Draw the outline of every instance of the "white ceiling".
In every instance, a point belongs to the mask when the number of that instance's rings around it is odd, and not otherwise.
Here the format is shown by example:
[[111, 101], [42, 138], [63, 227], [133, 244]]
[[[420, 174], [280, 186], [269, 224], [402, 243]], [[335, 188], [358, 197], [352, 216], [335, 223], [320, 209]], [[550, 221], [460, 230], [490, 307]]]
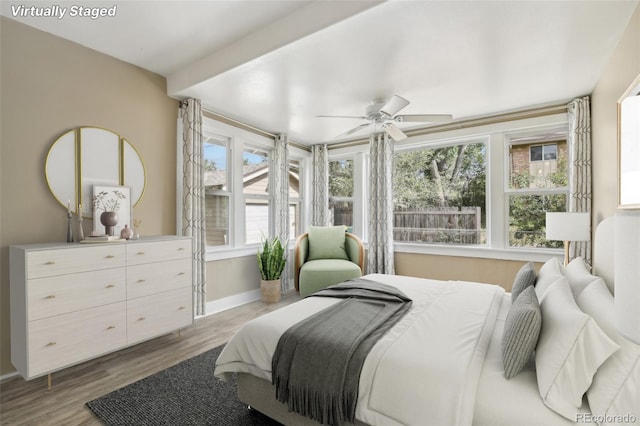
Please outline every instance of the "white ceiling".
[[[400, 95], [411, 101], [401, 114], [442, 113], [461, 119], [561, 102], [591, 93], [639, 0], [569, 1], [424, 1], [268, 1], [84, 1], [83, 6], [118, 6], [113, 19], [13, 17], [11, 6], [25, 3], [2, 0], [1, 14], [168, 77], [168, 95], [178, 98], [189, 96], [201, 98], [204, 108], [274, 133], [285, 132], [294, 141], [307, 144], [336, 141], [335, 136], [363, 122], [358, 120], [319, 118], [315, 115], [362, 115], [373, 98]], [[31, 2], [27, 5], [70, 7], [78, 1]], [[352, 135], [362, 137], [367, 130]]]

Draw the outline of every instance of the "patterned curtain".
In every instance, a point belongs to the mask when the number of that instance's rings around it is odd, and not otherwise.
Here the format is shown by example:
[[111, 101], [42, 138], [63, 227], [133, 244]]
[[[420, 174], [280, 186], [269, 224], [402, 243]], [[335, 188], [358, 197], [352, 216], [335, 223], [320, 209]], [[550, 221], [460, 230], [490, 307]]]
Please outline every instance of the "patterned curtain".
[[[290, 237], [289, 198], [289, 170], [288, 139], [286, 134], [279, 134], [275, 140], [275, 148], [273, 152], [273, 165], [272, 182], [274, 190], [273, 194], [275, 218], [274, 223], [275, 224], [274, 233], [278, 237], [285, 247], [287, 248]], [[290, 281], [289, 276], [289, 268], [286, 266], [281, 276], [281, 286], [282, 290], [288, 290]]]
[[312, 225], [317, 226], [325, 226], [329, 225], [328, 178], [329, 165], [328, 164], [328, 151], [326, 145], [312, 145], [312, 175], [312, 198], [311, 202], [312, 212]]
[[393, 225], [393, 145], [389, 136], [385, 133], [379, 133], [370, 137], [369, 216], [368, 233], [369, 241], [367, 273], [373, 273], [394, 274]]
[[[592, 200], [591, 165], [591, 134], [590, 101], [589, 96], [573, 100], [568, 105], [569, 127], [569, 136], [568, 140], [569, 148], [569, 212], [590, 212]], [[589, 264], [591, 264], [591, 241], [571, 243], [569, 258], [581, 257]]]
[[206, 300], [206, 270], [205, 253], [206, 247], [205, 224], [205, 196], [204, 192], [202, 160], [203, 153], [201, 104], [199, 100], [193, 99], [188, 99], [180, 103], [179, 114], [182, 126], [182, 136], [178, 143], [182, 147], [183, 175], [182, 202], [183, 206], [182, 219], [182, 235], [192, 237], [193, 255], [193, 271], [194, 305], [196, 315], [204, 315]]

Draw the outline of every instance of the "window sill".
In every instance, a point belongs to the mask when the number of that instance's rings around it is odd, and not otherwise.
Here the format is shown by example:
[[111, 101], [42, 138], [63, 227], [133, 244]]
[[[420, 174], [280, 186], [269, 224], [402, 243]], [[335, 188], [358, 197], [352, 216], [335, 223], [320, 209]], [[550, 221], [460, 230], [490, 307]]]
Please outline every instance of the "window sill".
[[505, 260], [545, 262], [554, 257], [562, 261], [564, 254], [562, 250], [558, 249], [529, 249], [519, 248], [499, 249], [487, 247], [475, 246], [453, 246], [426, 244], [394, 243], [394, 249], [396, 253], [411, 253], [448, 256], [481, 258]]
[[205, 255], [205, 262], [214, 261], [235, 258], [251, 256], [257, 255], [258, 245], [253, 246], [247, 246], [236, 248], [227, 247], [221, 248], [208, 248]]
[[[231, 248], [233, 247], [210, 247], [206, 249], [205, 260], [206, 262], [223, 260], [228, 259], [252, 256], [256, 256], [257, 255], [260, 244], [254, 244], [241, 247]], [[288, 246], [289, 250], [295, 250], [295, 241], [291, 241]]]

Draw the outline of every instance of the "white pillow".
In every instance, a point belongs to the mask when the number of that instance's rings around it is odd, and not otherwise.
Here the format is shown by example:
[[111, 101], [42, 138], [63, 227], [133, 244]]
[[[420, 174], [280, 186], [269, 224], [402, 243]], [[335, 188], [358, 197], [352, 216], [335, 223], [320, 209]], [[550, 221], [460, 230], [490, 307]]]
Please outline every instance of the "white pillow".
[[564, 276], [564, 268], [556, 258], [553, 258], [546, 262], [545, 262], [538, 273], [535, 288], [538, 299], [540, 300], [548, 288], [560, 278]]
[[604, 362], [595, 375], [593, 383], [586, 393], [593, 416], [606, 420], [601, 424], [610, 424], [607, 420], [612, 419], [611, 423], [624, 423], [623, 419], [618, 421], [616, 416], [632, 416], [640, 420], [640, 345], [636, 345], [619, 334], [615, 326], [614, 311], [614, 299], [603, 280], [596, 280], [585, 288], [576, 299], [580, 308], [594, 319], [605, 333], [620, 346], [620, 349]]
[[564, 274], [568, 279], [574, 298], [577, 298], [580, 293], [589, 285], [595, 281], [600, 280], [604, 282], [602, 278], [595, 276], [590, 273], [589, 269], [582, 258], [578, 257], [570, 262], [564, 269]]
[[545, 405], [570, 420], [576, 421], [576, 414], [582, 404], [583, 395], [588, 389], [599, 366], [619, 348], [598, 326], [592, 318], [580, 310], [573, 298], [569, 284], [565, 276], [550, 284], [541, 301], [542, 327], [536, 351], [536, 369], [539, 391]]

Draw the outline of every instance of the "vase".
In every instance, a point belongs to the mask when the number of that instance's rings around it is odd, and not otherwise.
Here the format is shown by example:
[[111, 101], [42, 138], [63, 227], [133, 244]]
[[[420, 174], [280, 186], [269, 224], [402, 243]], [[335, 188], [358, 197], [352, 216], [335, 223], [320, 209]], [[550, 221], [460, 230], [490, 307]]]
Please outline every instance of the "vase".
[[110, 236], [114, 236], [114, 231], [113, 227], [118, 223], [119, 218], [116, 212], [112, 211], [104, 211], [100, 216], [100, 221], [105, 227], [105, 234]]
[[120, 235], [121, 238], [127, 240], [131, 239], [134, 233], [132, 229], [127, 226], [129, 225], [125, 224], [123, 229], [121, 230]]
[[261, 280], [261, 300], [266, 303], [276, 303], [280, 301], [281, 297], [281, 288], [280, 279], [275, 280]]

